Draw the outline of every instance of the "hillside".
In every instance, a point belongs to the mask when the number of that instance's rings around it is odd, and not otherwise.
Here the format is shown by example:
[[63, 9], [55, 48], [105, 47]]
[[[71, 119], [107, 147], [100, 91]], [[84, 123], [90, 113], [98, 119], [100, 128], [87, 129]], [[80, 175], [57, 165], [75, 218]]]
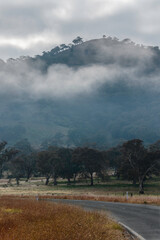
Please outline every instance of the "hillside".
[[146, 47], [141, 45], [137, 45], [128, 39], [120, 41], [115, 38], [108, 37], [89, 41], [67, 46], [63, 44], [59, 47], [55, 48], [50, 51], [34, 57], [22, 57], [18, 59], [10, 59], [6, 62], [0, 61], [0, 75], [1, 79], [0, 100], [0, 139], [8, 141], [11, 145], [20, 139], [27, 138], [35, 145], [40, 145], [42, 142], [44, 147], [50, 144], [68, 146], [75, 146], [85, 144], [96, 144], [100, 147], [104, 148], [112, 146], [126, 140], [134, 138], [141, 138], [147, 144], [160, 139], [160, 130], [159, 126], [160, 114], [160, 73], [159, 69], [160, 63], [160, 51], [158, 47]]

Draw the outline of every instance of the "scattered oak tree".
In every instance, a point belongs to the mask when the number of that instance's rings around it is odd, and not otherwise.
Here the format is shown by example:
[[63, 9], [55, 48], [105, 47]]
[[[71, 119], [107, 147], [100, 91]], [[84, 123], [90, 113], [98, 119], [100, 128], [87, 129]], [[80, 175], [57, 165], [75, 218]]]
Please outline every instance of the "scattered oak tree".
[[8, 142], [4, 141], [0, 143], [0, 178], [2, 177], [4, 169], [9, 167], [7, 166], [9, 162], [10, 160], [11, 162], [12, 158], [19, 152], [16, 149], [12, 148], [6, 148], [7, 143]]
[[58, 150], [59, 162], [61, 166], [60, 174], [63, 178], [67, 178], [68, 182], [69, 186], [70, 184], [70, 180], [73, 176], [73, 172], [74, 168], [73, 170], [72, 154], [72, 150], [68, 148], [61, 148]]
[[4, 166], [6, 159], [5, 151], [5, 147], [7, 143], [7, 142], [4, 141], [0, 143], [0, 178], [2, 178], [2, 177]]
[[73, 40], [72, 42], [76, 45], [83, 43], [83, 38], [82, 38], [78, 36], [78, 37]]
[[42, 151], [38, 153], [37, 158], [37, 167], [40, 173], [46, 177], [46, 183], [44, 184], [48, 185], [50, 177], [52, 176], [53, 170], [53, 159], [51, 157], [49, 152], [47, 151]]
[[107, 159], [109, 167], [113, 169], [114, 170], [114, 174], [117, 178], [118, 179], [120, 178], [120, 174], [121, 158], [122, 155], [121, 150], [121, 146], [119, 146], [111, 148], [106, 151], [105, 152], [105, 158]]
[[73, 153], [73, 157], [74, 161], [78, 163], [80, 167], [80, 172], [86, 175], [87, 177], [89, 173], [90, 182], [91, 180], [90, 185], [93, 186], [93, 173], [97, 173], [101, 171], [103, 167], [104, 162], [103, 155], [101, 152], [95, 149], [88, 148], [86, 147], [82, 148], [78, 147], [80, 148], [75, 149]]
[[17, 156], [13, 158], [11, 162], [10, 160], [10, 164], [9, 164], [12, 177], [16, 178], [17, 186], [19, 185], [20, 178], [24, 177], [25, 173], [24, 163], [24, 159], [20, 156]]
[[57, 178], [61, 175], [62, 171], [62, 163], [59, 152], [59, 148], [58, 147], [54, 147], [52, 146], [48, 148], [49, 153], [52, 160], [52, 176], [54, 181], [54, 185], [55, 185], [59, 184], [57, 182]]
[[59, 157], [56, 149], [50, 149], [48, 150], [39, 152], [37, 156], [37, 167], [41, 174], [45, 176], [46, 178], [46, 185], [48, 185], [50, 177], [52, 177], [53, 175], [54, 181], [54, 185], [58, 184], [56, 180], [58, 176], [59, 162]]
[[23, 159], [24, 165], [25, 175], [27, 179], [25, 180], [28, 181], [30, 177], [31, 177], [35, 170], [36, 166], [35, 161], [36, 163], [36, 155], [35, 151], [27, 139], [24, 139], [20, 141], [15, 144], [14, 147], [19, 151], [18, 155]]
[[126, 171], [131, 171], [130, 172], [130, 174], [132, 174], [138, 178], [139, 184], [139, 192], [140, 194], [144, 194], [144, 182], [147, 176], [153, 172], [156, 167], [159, 163], [160, 159], [160, 151], [148, 151], [143, 145], [143, 141], [139, 139], [132, 139], [134, 140], [127, 141], [127, 142], [123, 144], [122, 149], [123, 158], [122, 162], [123, 166], [128, 166], [128, 170], [126, 167]]

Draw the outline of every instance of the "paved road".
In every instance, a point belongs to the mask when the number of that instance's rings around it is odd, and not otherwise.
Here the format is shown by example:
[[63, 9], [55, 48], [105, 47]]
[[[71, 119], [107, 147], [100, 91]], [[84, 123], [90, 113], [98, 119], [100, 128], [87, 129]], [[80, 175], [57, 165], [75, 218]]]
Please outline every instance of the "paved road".
[[62, 202], [64, 203], [78, 205], [90, 210], [101, 211], [108, 211], [116, 220], [121, 222], [131, 228], [145, 239], [148, 240], [160, 240], [160, 207], [156, 206], [137, 204], [112, 203], [110, 202], [91, 201], [85, 200], [54, 200], [56, 199], [50, 201], [58, 202]]

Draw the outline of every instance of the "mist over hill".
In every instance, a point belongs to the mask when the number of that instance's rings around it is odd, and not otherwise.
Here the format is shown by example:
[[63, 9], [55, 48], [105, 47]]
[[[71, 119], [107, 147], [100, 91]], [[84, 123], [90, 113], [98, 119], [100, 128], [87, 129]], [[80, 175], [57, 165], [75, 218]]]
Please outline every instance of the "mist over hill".
[[96, 143], [98, 147], [106, 148], [127, 140], [134, 138], [140, 138], [147, 144], [160, 139], [160, 129], [159, 125], [160, 119], [160, 51], [158, 47], [147, 47], [138, 45], [127, 39], [121, 41], [115, 38], [108, 37], [108, 38], [97, 39], [84, 42], [80, 39], [69, 45], [64, 44], [33, 58], [29, 57], [21, 57], [18, 59], [10, 59], [6, 62], [0, 61], [0, 78], [1, 82], [0, 93], [0, 139], [5, 140], [12, 144], [27, 137], [31, 143], [39, 146], [42, 142], [44, 147], [50, 144], [54, 145], [69, 146], [78, 146], [88, 143], [92, 144]]

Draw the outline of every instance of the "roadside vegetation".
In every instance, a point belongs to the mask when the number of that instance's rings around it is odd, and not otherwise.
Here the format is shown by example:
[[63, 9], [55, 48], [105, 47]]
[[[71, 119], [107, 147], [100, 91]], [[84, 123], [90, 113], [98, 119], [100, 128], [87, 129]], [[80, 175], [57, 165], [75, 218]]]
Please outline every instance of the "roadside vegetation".
[[[37, 196], [44, 198], [60, 198], [92, 200], [106, 201], [135, 203], [152, 204], [160, 205], [160, 177], [155, 176], [150, 179], [146, 180], [145, 186], [145, 194], [138, 194], [138, 184], [135, 186], [133, 186], [132, 181], [119, 180], [115, 177], [110, 177], [107, 182], [103, 182], [95, 176], [94, 179], [95, 185], [91, 187], [85, 179], [77, 178], [76, 184], [72, 180], [70, 184], [71, 185], [67, 185], [67, 179], [57, 178], [58, 185], [54, 186], [54, 179], [50, 179], [49, 183], [46, 187], [45, 182], [45, 178], [35, 177], [26, 182], [26, 179], [20, 179], [20, 183], [17, 187], [16, 179], [12, 179], [9, 184], [7, 179], [0, 179], [0, 195], [5, 195], [32, 196], [36, 197]], [[126, 197], [128, 192], [128, 198]]]
[[131, 239], [124, 229], [115, 222], [103, 215], [98, 213], [87, 212], [78, 207], [74, 207], [58, 204], [50, 203], [42, 201], [38, 201], [31, 199], [27, 199], [10, 196], [11, 197], [0, 197], [0, 240], [23, 240], [21, 239], [30, 240], [69, 240], [67, 239], [74, 240], [108, 240], [112, 239], [117, 240], [127, 240]]
[[156, 196], [138, 196], [130, 197], [126, 198], [125, 196], [117, 196], [113, 195], [105, 196], [96, 196], [78, 195], [62, 195], [56, 196], [42, 195], [44, 196], [40, 196], [39, 199], [60, 199], [85, 200], [99, 201], [114, 202], [128, 203], [141, 204], [146, 204], [159, 205], [160, 207], [160, 197]]

